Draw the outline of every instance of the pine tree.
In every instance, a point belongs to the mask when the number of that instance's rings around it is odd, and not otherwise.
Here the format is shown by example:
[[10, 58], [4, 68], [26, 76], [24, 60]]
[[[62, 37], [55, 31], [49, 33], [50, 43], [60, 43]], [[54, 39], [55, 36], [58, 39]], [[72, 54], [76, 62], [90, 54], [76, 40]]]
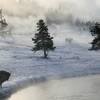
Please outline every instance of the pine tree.
[[88, 50], [96, 50], [100, 49], [100, 24], [99, 23], [95, 23], [94, 25], [90, 27], [90, 31], [93, 37], [94, 36], [95, 37], [92, 42], [91, 41], [92, 47]]
[[37, 51], [41, 50], [44, 52], [44, 56], [46, 59], [48, 55], [48, 51], [56, 49], [55, 48], [53, 45], [53, 39], [52, 41], [53, 37], [50, 36], [50, 33], [48, 33], [48, 28], [45, 24], [45, 23], [41, 18], [37, 24], [37, 33], [35, 33], [35, 37], [33, 38], [32, 39], [33, 43], [35, 43], [35, 47], [33, 47], [32, 51]]

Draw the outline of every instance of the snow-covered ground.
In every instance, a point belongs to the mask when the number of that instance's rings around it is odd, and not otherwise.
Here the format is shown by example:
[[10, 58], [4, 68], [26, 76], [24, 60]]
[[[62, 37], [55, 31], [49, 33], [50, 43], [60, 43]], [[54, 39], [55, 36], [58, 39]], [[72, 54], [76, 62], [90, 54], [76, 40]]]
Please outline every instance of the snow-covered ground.
[[0, 39], [0, 70], [5, 70], [10, 72], [11, 74], [11, 76], [8, 82], [4, 82], [3, 87], [5, 88], [1, 89], [1, 93], [4, 92], [11, 93], [18, 90], [18, 89], [23, 88], [28, 84], [37, 82], [44, 81], [50, 79], [62, 78], [67, 77], [73, 77], [91, 74], [99, 74], [100, 72], [100, 51], [90, 51], [88, 50], [90, 46], [89, 42], [91, 42], [92, 38], [90, 33], [88, 31], [80, 29], [75, 26], [61, 25], [62, 26], [52, 25], [54, 26], [49, 26], [49, 30], [51, 34], [54, 38], [54, 43], [56, 47], [56, 50], [53, 52], [49, 52], [49, 58], [47, 59], [45, 59], [42, 57], [43, 53], [42, 51], [40, 52], [35, 53], [31, 51], [32, 47], [34, 46], [31, 40], [31, 39], [34, 35], [34, 31], [33, 34], [24, 33], [14, 33], [14, 30], [10, 28], [10, 32], [9, 29], [9, 28], [5, 30], [1, 30]]
[[[93, 38], [89, 32], [89, 31], [83, 23], [90, 21], [93, 22], [100, 22], [100, 0], [95, 0], [91, 2], [90, 0], [35, 0], [0, 0], [0, 6], [3, 10], [3, 15], [5, 18], [8, 24], [9, 25], [5, 28], [0, 28], [0, 70], [5, 70], [10, 72], [11, 74], [9, 81], [5, 82], [2, 89], [0, 89], [0, 99], [8, 97], [13, 93], [19, 90], [20, 89], [25, 87], [30, 84], [48, 80], [51, 79], [67, 78], [72, 77], [76, 77], [91, 74], [100, 74], [100, 51], [89, 51], [88, 49], [91, 47], [90, 42], [91, 42]], [[49, 56], [47, 60], [42, 57], [43, 55], [43, 51], [35, 53], [31, 51], [31, 50], [34, 45], [31, 40], [34, 35], [36, 31], [36, 23], [40, 18], [44, 19], [48, 25], [49, 31], [54, 38], [54, 44], [56, 48], [54, 52], [49, 52]]]
[[[42, 51], [40, 52], [35, 53], [31, 51], [32, 47], [34, 46], [31, 40], [31, 39], [34, 35], [34, 33], [32, 34], [4, 34], [0, 36], [1, 40], [0, 38], [0, 70], [6, 70], [12, 73], [11, 74], [10, 82], [13, 81], [22, 81], [22, 79], [25, 79], [39, 77], [63, 77], [75, 76], [82, 75], [91, 74], [95, 74], [100, 72], [99, 67], [100, 52], [98, 51], [88, 51], [89, 47], [90, 47], [89, 43], [91, 40], [91, 34], [86, 31], [81, 31], [74, 27], [70, 27], [66, 25], [65, 27], [65, 24], [63, 28], [63, 26], [58, 26], [55, 28], [50, 27], [50, 31], [54, 37], [54, 43], [56, 47], [56, 49], [54, 52], [50, 52], [49, 54], [49, 58], [47, 59], [43, 59], [42, 56], [43, 55]], [[70, 41], [68, 40], [73, 39]], [[62, 30], [59, 29], [62, 28]]]

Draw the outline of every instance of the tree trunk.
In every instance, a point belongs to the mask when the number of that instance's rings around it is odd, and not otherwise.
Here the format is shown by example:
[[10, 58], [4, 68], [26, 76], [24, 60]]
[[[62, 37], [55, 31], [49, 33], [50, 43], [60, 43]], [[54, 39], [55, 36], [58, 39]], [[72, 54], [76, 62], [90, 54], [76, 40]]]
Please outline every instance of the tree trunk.
[[47, 52], [45, 48], [44, 49], [44, 58], [47, 58]]

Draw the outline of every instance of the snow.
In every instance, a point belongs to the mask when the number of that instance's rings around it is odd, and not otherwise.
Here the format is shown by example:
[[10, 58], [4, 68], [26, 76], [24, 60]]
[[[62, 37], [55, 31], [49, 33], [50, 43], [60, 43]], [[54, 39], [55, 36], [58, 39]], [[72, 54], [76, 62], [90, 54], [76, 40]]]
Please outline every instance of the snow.
[[[12, 33], [15, 32], [14, 28], [10, 34], [9, 29], [3, 33], [1, 31], [0, 38], [0, 70], [5, 70], [10, 72], [11, 74], [9, 81], [5, 82], [3, 85], [4, 89], [0, 91], [0, 93], [9, 91], [9, 93], [13, 93], [11, 92], [16, 91], [20, 88], [22, 88], [28, 84], [36, 82], [39, 82], [44, 81], [48, 79], [54, 79], [68, 77], [73, 77], [91, 74], [99, 74], [100, 72], [100, 51], [90, 51], [88, 50], [90, 46], [89, 42], [93, 39], [92, 38], [89, 32], [85, 30], [81, 30], [78, 28], [74, 26], [63, 25], [59, 26], [56, 25], [55, 27], [49, 26], [51, 35], [54, 36], [54, 43], [56, 47], [56, 50], [53, 52], [49, 52], [49, 56], [48, 59], [45, 59], [41, 56], [43, 56], [43, 52], [42, 51], [38, 52], [35, 53], [31, 51], [32, 47], [34, 46], [31, 40], [34, 35], [34, 31], [33, 34], [31, 34], [26, 33], [23, 34], [26, 30], [21, 33]], [[68, 39], [72, 39], [72, 41], [68, 43]], [[67, 42], [66, 40], [67, 37]]]
[[[65, 78], [76, 77], [91, 74], [100, 74], [100, 51], [91, 51], [87, 50], [89, 49], [91, 45], [89, 44], [92, 40], [93, 38], [83, 23], [88, 21], [95, 22], [100, 22], [99, 8], [100, 8], [99, 2], [100, 0], [92, 0], [91, 5], [90, 4], [90, 0], [85, 0], [81, 1], [77, 0], [0, 0], [0, 6], [3, 10], [3, 15], [7, 21], [8, 25], [7, 27], [0, 28], [0, 70], [4, 70], [10, 72], [11, 76], [9, 80], [3, 84], [3, 88], [1, 89], [0, 90], [0, 99], [3, 98], [9, 97], [13, 92], [15, 92], [20, 89], [25, 87], [29, 84], [31, 83], [35, 83], [48, 80], [50, 79]], [[49, 58], [45, 59], [41, 56], [43, 56], [43, 52], [42, 51], [38, 52], [35, 53], [31, 50], [34, 45], [31, 40], [34, 35], [36, 31], [36, 25], [37, 21], [41, 18], [45, 20], [48, 25], [49, 31], [54, 38], [54, 45], [56, 46], [56, 50], [53, 52], [49, 52]]]

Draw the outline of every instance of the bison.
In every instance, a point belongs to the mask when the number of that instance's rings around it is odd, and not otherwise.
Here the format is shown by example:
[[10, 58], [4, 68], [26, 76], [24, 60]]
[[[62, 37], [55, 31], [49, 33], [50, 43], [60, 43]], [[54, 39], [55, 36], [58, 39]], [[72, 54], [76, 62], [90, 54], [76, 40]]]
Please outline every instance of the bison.
[[11, 74], [9, 72], [5, 71], [1, 70], [3, 71], [0, 71], [0, 87], [2, 87], [2, 83], [8, 80]]

